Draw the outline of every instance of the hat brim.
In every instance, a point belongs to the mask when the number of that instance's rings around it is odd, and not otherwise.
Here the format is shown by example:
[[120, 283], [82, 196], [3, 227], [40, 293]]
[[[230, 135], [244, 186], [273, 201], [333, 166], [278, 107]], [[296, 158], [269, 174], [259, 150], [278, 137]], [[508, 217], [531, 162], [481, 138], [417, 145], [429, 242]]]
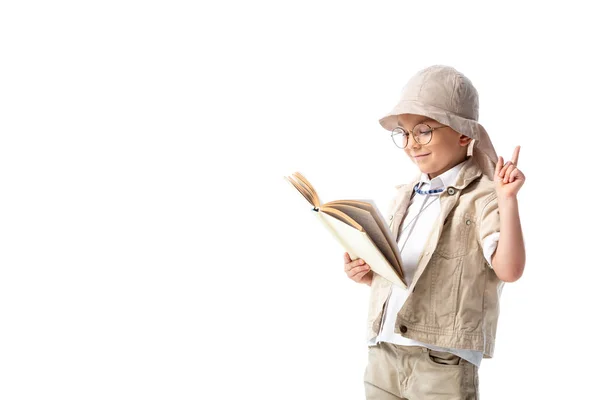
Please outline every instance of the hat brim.
[[398, 103], [391, 112], [379, 120], [382, 127], [389, 131], [391, 131], [398, 126], [397, 120], [397, 116], [403, 114], [411, 114], [422, 115], [426, 117], [431, 118], [445, 125], [449, 126], [456, 131], [472, 138], [478, 140], [480, 136], [480, 125], [477, 121], [465, 118], [438, 107], [421, 103], [417, 101], [403, 100]]

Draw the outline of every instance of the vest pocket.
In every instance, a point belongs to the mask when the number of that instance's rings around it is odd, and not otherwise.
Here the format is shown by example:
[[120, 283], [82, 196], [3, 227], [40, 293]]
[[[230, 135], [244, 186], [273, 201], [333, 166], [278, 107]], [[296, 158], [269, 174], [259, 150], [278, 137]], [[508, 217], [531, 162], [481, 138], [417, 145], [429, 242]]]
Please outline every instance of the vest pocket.
[[447, 259], [465, 256], [468, 251], [470, 235], [475, 231], [475, 220], [471, 214], [465, 213], [456, 214], [452, 212], [448, 216], [445, 221], [435, 252], [441, 256]]

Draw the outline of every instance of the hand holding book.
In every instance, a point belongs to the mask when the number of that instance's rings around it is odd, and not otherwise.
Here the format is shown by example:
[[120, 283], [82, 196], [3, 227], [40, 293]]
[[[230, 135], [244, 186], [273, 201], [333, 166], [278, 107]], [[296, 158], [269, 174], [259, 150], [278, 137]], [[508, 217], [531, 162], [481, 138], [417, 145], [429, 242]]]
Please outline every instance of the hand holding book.
[[358, 283], [362, 283], [366, 284], [370, 286], [372, 281], [373, 276], [373, 272], [368, 264], [366, 264], [361, 258], [352, 261], [348, 253], [346, 251], [344, 254], [344, 270], [349, 278], [353, 280]]
[[350, 260], [363, 259], [373, 271], [393, 283], [406, 288], [406, 284], [400, 260], [400, 253], [396, 241], [392, 238], [392, 234], [380, 212], [372, 200], [342, 200], [332, 201], [322, 204], [314, 188], [302, 174], [296, 172], [284, 179], [312, 205], [311, 212], [324, 225], [347, 252]]

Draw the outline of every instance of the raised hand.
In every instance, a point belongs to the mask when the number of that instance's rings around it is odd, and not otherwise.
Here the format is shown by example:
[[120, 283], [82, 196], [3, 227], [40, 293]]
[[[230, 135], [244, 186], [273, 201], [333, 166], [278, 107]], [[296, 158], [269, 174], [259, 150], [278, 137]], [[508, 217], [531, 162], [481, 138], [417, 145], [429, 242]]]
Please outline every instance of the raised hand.
[[522, 171], [517, 168], [517, 166], [520, 150], [520, 146], [517, 146], [513, 153], [512, 160], [505, 163], [504, 165], [504, 160], [502, 156], [499, 157], [496, 167], [494, 177], [495, 186], [498, 197], [510, 198], [515, 197], [525, 181], [525, 176]]

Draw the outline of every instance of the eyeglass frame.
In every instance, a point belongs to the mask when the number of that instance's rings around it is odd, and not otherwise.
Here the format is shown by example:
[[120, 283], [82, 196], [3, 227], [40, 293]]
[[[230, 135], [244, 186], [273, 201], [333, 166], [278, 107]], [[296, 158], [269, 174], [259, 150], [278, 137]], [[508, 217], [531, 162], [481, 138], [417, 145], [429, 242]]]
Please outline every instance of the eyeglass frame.
[[[398, 126], [394, 128], [391, 132], [391, 136], [392, 140], [397, 147], [401, 149], [405, 149], [408, 145], [408, 139], [406, 145], [407, 146], [401, 147], [397, 145], [393, 138], [394, 134], [394, 133], [398, 128], [404, 131], [406, 131], [411, 135], [412, 135], [415, 142], [421, 145], [426, 145], [430, 143], [432, 138], [433, 138], [433, 132], [437, 129], [448, 127], [450, 127], [448, 125], [444, 125], [436, 127], [432, 127], [428, 124], [424, 122], [420, 122], [415, 125], [412, 130], [409, 130], [401, 126]], [[425, 125], [429, 128], [431, 135], [431, 136], [428, 142], [423, 144], [418, 141], [416, 136], [414, 133], [414, 129], [419, 125]]]

